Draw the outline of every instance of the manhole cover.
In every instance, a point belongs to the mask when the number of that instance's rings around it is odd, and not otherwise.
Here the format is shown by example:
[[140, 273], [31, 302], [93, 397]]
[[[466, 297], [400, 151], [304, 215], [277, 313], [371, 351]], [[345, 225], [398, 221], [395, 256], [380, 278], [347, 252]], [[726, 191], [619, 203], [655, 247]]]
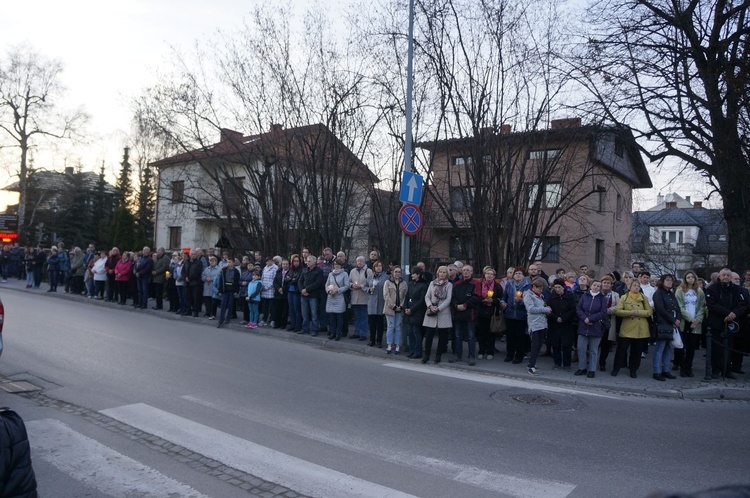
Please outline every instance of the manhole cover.
[[509, 397], [518, 402], [530, 405], [549, 406], [558, 404], [558, 401], [548, 397], [536, 394], [516, 394]]

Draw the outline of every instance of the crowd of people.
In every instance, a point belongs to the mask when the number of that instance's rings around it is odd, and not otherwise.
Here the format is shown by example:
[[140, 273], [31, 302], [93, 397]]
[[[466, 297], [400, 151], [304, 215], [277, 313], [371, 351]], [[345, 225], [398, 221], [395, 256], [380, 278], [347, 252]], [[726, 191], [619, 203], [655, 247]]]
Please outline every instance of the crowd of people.
[[552, 277], [546, 275], [539, 260], [526, 267], [509, 267], [502, 276], [489, 266], [479, 271], [459, 261], [436, 268], [434, 276], [422, 261], [415, 264], [408, 276], [394, 260], [386, 266], [376, 250], [349, 263], [345, 254], [326, 247], [319, 257], [305, 249], [288, 257], [263, 257], [260, 251], [237, 260], [227, 253], [208, 255], [200, 248], [169, 253], [163, 249], [132, 251], [97, 251], [92, 243], [85, 251], [78, 246], [67, 251], [62, 243], [49, 250], [5, 246], [0, 254], [1, 279], [26, 278], [26, 287], [39, 289], [46, 275], [50, 292], [65, 292], [124, 305], [145, 310], [153, 299], [153, 309], [215, 321], [219, 328], [242, 316], [241, 324], [248, 328], [273, 327], [313, 336], [324, 334], [334, 342], [348, 336], [395, 355], [408, 354], [408, 358], [429, 363], [436, 335], [433, 363], [440, 363], [450, 347], [450, 363], [494, 360], [501, 336], [505, 343], [505, 363], [524, 364], [529, 375], [540, 375], [539, 357], [551, 357], [553, 369], [571, 370], [576, 361], [575, 375], [591, 378], [607, 368], [607, 361], [614, 349], [611, 376], [625, 369], [636, 379], [642, 358], [652, 353], [653, 378], [659, 381], [692, 376], [695, 357], [711, 331], [711, 364], [713, 377], [733, 378], [742, 372], [743, 356], [750, 351], [749, 289], [750, 269], [741, 277], [726, 267], [705, 282], [693, 271], [686, 271], [680, 281], [668, 273], [655, 278], [637, 262], [627, 271], [597, 276], [583, 264], [577, 272], [558, 269]]

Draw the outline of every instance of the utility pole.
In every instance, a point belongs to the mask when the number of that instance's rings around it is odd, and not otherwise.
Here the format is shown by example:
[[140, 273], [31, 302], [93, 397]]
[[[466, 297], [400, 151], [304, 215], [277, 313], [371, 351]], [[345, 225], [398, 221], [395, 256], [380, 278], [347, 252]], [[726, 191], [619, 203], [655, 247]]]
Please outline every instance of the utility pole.
[[[412, 168], [412, 104], [413, 82], [413, 35], [414, 13], [414, 0], [409, 0], [408, 42], [407, 70], [406, 121], [405, 147], [404, 154], [405, 158], [404, 167], [404, 171], [411, 172]], [[402, 232], [401, 256], [400, 260], [404, 275], [409, 272], [410, 236]]]

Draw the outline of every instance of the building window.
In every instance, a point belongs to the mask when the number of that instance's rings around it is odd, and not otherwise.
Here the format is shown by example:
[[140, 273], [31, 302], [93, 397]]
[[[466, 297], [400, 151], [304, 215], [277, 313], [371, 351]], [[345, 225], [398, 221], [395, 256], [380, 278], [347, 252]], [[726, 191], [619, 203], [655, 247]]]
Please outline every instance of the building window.
[[181, 236], [182, 228], [178, 226], [169, 227], [169, 236], [168, 247], [171, 249], [180, 249], [182, 245]]
[[464, 258], [473, 259], [473, 240], [466, 237], [454, 236], [450, 238], [450, 253], [449, 257], [457, 259]]
[[467, 212], [473, 207], [473, 192], [471, 188], [465, 187], [451, 187], [450, 192], [451, 206], [451, 210], [455, 212]]
[[531, 160], [549, 160], [554, 159], [560, 156], [563, 150], [560, 149], [541, 149], [537, 150], [530, 150], [527, 157]]
[[174, 203], [180, 203], [184, 202], [184, 181], [180, 180], [181, 181], [173, 181], [171, 184], [171, 201]]
[[550, 183], [545, 185], [535, 184], [528, 184], [528, 208], [534, 208], [537, 201], [537, 198], [541, 189], [544, 193], [538, 206], [543, 209], [555, 208], [560, 205], [561, 199], [562, 185], [559, 183]]
[[470, 156], [454, 156], [451, 158], [451, 162], [453, 166], [465, 166], [473, 164], [473, 158]]
[[560, 241], [559, 237], [539, 237], [533, 239], [530, 255], [530, 261], [539, 260], [550, 262], [559, 262], [560, 258]]
[[605, 210], [606, 196], [606, 192], [603, 186], [597, 185], [595, 189], [595, 193], [596, 211], [602, 214]]
[[621, 137], [617, 136], [615, 139], [614, 147], [616, 156], [620, 157], [624, 157], [624, 145], [623, 141]]
[[595, 265], [604, 265], [604, 240], [600, 239], [596, 239], [595, 244]]
[[684, 232], [680, 230], [663, 230], [661, 234], [662, 243], [667, 244], [674, 245], [683, 243]]
[[623, 197], [618, 192], [616, 200], [616, 218], [621, 221], [624, 209]]

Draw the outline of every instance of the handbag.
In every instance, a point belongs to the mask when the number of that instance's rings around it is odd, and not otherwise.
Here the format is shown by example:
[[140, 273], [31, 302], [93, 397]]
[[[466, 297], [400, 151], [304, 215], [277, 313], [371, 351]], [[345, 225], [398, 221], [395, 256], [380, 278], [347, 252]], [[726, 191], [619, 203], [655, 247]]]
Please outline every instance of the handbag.
[[657, 326], [657, 335], [656, 340], [673, 340], [675, 333], [675, 329], [673, 324], [669, 324], [659, 323]]
[[503, 334], [506, 329], [506, 324], [505, 317], [503, 313], [496, 313], [492, 315], [490, 323], [490, 332], [495, 335], [500, 336]]
[[671, 344], [674, 349], [683, 349], [684, 345], [682, 340], [681, 335], [678, 329], [675, 329], [673, 333], [673, 338]]

